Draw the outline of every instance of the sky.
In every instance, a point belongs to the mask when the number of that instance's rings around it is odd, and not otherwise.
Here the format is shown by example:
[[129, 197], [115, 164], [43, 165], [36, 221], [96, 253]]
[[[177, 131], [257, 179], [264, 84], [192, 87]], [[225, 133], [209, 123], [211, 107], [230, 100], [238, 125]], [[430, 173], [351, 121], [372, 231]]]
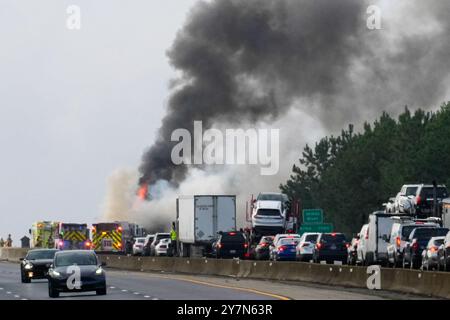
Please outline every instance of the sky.
[[[0, 0], [0, 144], [1, 148], [0, 169], [0, 237], [6, 238], [11, 232], [15, 246], [23, 235], [27, 235], [32, 223], [39, 220], [64, 220], [68, 222], [93, 222], [100, 214], [108, 176], [118, 167], [134, 168], [139, 165], [143, 151], [152, 143], [167, 101], [170, 81], [176, 74], [169, 64], [166, 52], [184, 22], [189, 9], [197, 1], [189, 0], [144, 1], [100, 0], [93, 1], [77, 0], [68, 1], [52, 0]], [[69, 30], [66, 26], [68, 5], [78, 5], [81, 11], [81, 29]]]

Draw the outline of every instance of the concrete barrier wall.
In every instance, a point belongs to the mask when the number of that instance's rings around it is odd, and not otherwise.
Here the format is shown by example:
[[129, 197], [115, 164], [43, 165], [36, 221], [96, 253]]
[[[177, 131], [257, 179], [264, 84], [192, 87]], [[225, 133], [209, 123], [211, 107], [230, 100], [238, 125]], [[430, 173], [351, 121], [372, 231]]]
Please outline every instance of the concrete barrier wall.
[[24, 258], [29, 249], [19, 248], [0, 248], [0, 260], [4, 260], [16, 262], [20, 260], [20, 258]]
[[[107, 263], [108, 267], [113, 268], [140, 271], [160, 271], [178, 273], [226, 276], [257, 279], [274, 280], [299, 281], [347, 287], [367, 288], [367, 280], [370, 275], [366, 267], [334, 265], [327, 265], [296, 262], [277, 262], [222, 259], [182, 258], [154, 257], [132, 257], [108, 255], [101, 255], [101, 260]], [[415, 294], [419, 294], [450, 299], [450, 273], [438, 272], [423, 272], [415, 270], [408, 270], [380, 268], [380, 284], [382, 290], [394, 291]]]

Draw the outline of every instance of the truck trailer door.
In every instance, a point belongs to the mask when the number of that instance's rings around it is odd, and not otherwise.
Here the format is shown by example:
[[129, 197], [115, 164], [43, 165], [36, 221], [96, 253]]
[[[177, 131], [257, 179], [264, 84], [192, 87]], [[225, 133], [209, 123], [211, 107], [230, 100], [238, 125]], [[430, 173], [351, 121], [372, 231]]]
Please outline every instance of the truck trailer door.
[[228, 231], [232, 231], [236, 230], [236, 200], [234, 196], [217, 196], [217, 220], [216, 233], [220, 231], [226, 232]]
[[215, 238], [214, 221], [214, 202], [212, 196], [196, 196], [195, 199], [195, 240], [200, 242], [207, 241]]

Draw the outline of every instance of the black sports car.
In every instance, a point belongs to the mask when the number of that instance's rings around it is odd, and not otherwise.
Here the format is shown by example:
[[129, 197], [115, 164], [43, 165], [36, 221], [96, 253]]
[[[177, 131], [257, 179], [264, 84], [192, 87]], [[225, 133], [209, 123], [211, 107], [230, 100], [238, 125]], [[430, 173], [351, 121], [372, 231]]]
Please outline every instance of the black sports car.
[[105, 264], [100, 262], [94, 251], [78, 250], [71, 250], [69, 251], [61, 251], [55, 254], [54, 260], [52, 265], [48, 272], [49, 276], [48, 288], [50, 297], [55, 298], [59, 296], [60, 292], [75, 292], [96, 291], [97, 295], [106, 295], [106, 280], [104, 268], [102, 268]]
[[21, 259], [20, 269], [21, 273], [21, 279], [22, 283], [30, 283], [32, 279], [42, 279], [46, 278], [50, 266], [53, 261], [55, 253], [59, 250], [55, 249], [33, 249], [28, 252], [24, 259]]

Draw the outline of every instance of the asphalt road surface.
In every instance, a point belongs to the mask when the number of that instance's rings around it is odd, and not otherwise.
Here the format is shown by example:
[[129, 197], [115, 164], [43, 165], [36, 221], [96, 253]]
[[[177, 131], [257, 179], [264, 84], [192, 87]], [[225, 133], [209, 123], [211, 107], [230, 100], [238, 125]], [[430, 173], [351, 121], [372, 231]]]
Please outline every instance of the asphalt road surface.
[[[256, 300], [317, 299], [352, 299], [415, 298], [388, 293], [383, 293], [360, 289], [339, 288], [326, 286], [243, 279], [236, 279], [217, 277], [134, 272], [106, 269], [108, 294], [104, 296], [96, 296], [95, 292], [79, 293], [62, 293], [59, 299], [79, 299], [126, 300]], [[48, 294], [47, 280], [34, 280], [26, 285], [20, 282], [19, 264], [0, 262], [0, 300], [19, 300], [23, 299], [32, 300], [49, 299]]]

